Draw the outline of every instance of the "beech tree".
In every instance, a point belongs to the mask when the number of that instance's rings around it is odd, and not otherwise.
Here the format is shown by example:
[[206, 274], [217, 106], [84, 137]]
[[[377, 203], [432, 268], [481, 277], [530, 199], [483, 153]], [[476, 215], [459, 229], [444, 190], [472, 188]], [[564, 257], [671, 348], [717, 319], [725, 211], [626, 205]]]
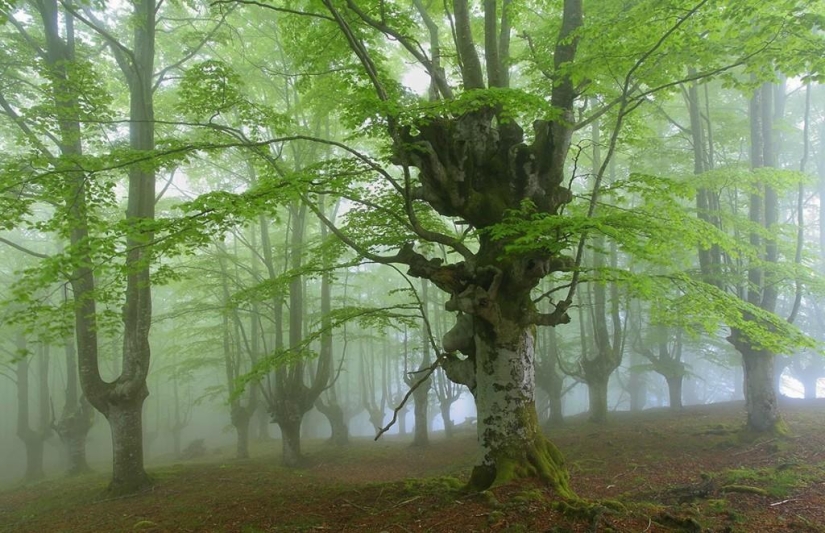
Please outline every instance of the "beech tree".
[[[593, 7], [585, 21], [582, 0], [565, 0], [562, 6], [524, 5], [509, 1], [486, 0], [483, 5], [460, 0], [445, 5], [321, 0], [289, 5], [256, 3], [252, 8], [275, 11], [299, 76], [306, 71], [306, 90], [349, 95], [337, 110], [344, 123], [365, 138], [357, 144], [299, 134], [268, 140], [270, 144], [306, 140], [333, 146], [339, 157], [283, 178], [335, 235], [368, 262], [406, 265], [408, 275], [425, 279], [448, 294], [446, 310], [456, 313], [456, 323], [444, 336], [438, 362], [451, 380], [467, 386], [475, 398], [482, 458], [468, 484], [478, 490], [519, 477], [540, 477], [564, 496], [572, 496], [561, 454], [540, 432], [534, 402], [535, 326], [558, 326], [569, 321], [588, 233], [602, 232], [618, 240], [619, 230], [610, 224], [634, 223], [634, 234], [651, 238], [641, 219], [654, 216], [655, 206], [620, 221], [615, 211], [596, 212], [604, 175], [629, 114], [658, 93], [688, 81], [720, 75], [772, 51], [770, 37], [792, 26], [796, 11], [730, 2], [642, 2], [629, 9], [615, 2]], [[589, 202], [572, 204], [568, 155], [574, 133], [597, 120], [609, 121], [607, 151], [590, 184]], [[405, 89], [389, 58], [401, 55], [430, 79], [426, 102]], [[572, 274], [550, 312], [539, 312], [533, 292], [543, 278]], [[344, 217], [345, 225], [332, 224], [313, 200], [320, 192], [340, 195], [355, 205]], [[783, 20], [783, 28], [741, 24], [744, 20], [765, 15]], [[578, 114], [576, 104], [586, 95], [598, 95], [604, 105]], [[744, 303], [727, 312], [733, 327], [741, 323]], [[431, 254], [432, 243], [448, 249], [447, 260]], [[653, 202], [657, 181], [651, 179], [642, 184]], [[723, 294], [702, 289], [702, 297], [725, 299]], [[678, 280], [694, 288], [701, 285], [682, 277]], [[709, 238], [695, 230], [688, 238]], [[640, 12], [651, 24], [638, 25]], [[660, 239], [676, 235], [666, 230]], [[218, 4], [247, 4], [228, 0]], [[656, 259], [650, 250], [644, 259]]]

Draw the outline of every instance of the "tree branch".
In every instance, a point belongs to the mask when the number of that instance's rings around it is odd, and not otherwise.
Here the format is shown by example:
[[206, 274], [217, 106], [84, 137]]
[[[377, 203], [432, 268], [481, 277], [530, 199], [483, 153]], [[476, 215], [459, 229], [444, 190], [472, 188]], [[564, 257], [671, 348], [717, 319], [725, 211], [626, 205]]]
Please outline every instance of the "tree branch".
[[93, 31], [101, 36], [108, 44], [121, 70], [130, 83], [136, 75], [135, 68], [137, 63], [134, 52], [123, 44], [108, 31], [102, 21], [100, 21], [88, 7], [84, 8], [85, 17], [78, 11], [64, 0], [59, 0], [64, 9], [82, 22]]
[[[420, 43], [402, 34], [382, 21], [376, 20], [363, 11], [353, 0], [347, 0], [347, 7], [370, 26], [393, 38], [403, 46], [425, 68], [441, 94], [446, 98], [452, 98], [452, 91], [435, 60], [438, 52], [433, 49], [433, 59], [428, 58]], [[421, 0], [417, 0], [417, 7], [431, 35], [433, 34], [434, 27], [436, 37], [438, 28], [422, 7], [418, 7]]]
[[381, 428], [374, 439], [376, 441], [395, 424], [398, 418], [398, 414], [404, 407], [406, 403], [415, 390], [426, 382], [439, 366], [442, 360], [446, 358], [448, 354], [442, 352], [431, 365], [424, 370], [420, 370], [417, 372], [424, 372], [424, 375], [418, 379], [414, 385], [410, 387], [409, 391], [405, 394], [398, 406], [394, 409], [392, 418], [388, 424]]
[[232, 13], [236, 6], [231, 6], [222, 16], [220, 20], [198, 44], [194, 47], [178, 61], [164, 68], [155, 74], [156, 80], [152, 88], [153, 94], [165, 78], [166, 73], [179, 67], [188, 61], [198, 53], [212, 38], [223, 25], [228, 15]]
[[484, 88], [484, 80], [480, 61], [476, 51], [472, 32], [468, 2], [468, 0], [453, 0], [453, 8], [455, 19], [455, 34], [457, 49], [462, 65], [461, 72], [465, 90], [478, 89]]
[[0, 236], [0, 243], [4, 243], [11, 247], [16, 249], [29, 255], [43, 259], [48, 259], [52, 256], [37, 252], [25, 247], [15, 243]]
[[267, 9], [278, 12], [303, 16], [318, 18], [336, 23], [336, 19], [333, 17], [318, 13], [295, 10], [277, 6], [253, 0], [218, 0], [211, 3], [211, 5], [238, 4], [251, 5]]

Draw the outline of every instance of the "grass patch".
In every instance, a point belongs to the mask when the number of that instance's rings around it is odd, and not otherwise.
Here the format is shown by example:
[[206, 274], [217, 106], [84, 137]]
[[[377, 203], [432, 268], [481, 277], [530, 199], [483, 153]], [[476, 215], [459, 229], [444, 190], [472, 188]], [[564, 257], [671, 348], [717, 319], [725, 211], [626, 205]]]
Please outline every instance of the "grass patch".
[[722, 477], [723, 489], [732, 492], [748, 492], [756, 494], [768, 495], [775, 498], [785, 498], [796, 488], [807, 486], [810, 482], [812, 474], [811, 469], [800, 466], [783, 466], [775, 468], [739, 468], [726, 471]]

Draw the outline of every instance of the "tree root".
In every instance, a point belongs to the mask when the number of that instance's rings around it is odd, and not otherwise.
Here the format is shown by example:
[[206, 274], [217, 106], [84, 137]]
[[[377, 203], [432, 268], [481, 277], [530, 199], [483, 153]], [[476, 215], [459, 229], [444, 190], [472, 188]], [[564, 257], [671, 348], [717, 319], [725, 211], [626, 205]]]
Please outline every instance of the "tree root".
[[743, 485], [732, 484], [721, 487], [721, 491], [724, 493], [736, 492], [737, 493], [755, 494], [763, 496], [768, 496], [769, 494], [767, 490], [758, 487]]

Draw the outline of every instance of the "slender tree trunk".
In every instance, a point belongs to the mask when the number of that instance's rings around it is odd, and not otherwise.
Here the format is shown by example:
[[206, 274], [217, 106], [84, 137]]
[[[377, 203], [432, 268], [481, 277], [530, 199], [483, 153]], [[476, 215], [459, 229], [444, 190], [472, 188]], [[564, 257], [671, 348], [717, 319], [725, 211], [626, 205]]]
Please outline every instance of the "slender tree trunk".
[[68, 464], [67, 474], [71, 476], [82, 474], [91, 470], [88, 464], [86, 454], [86, 440], [93, 421], [93, 415], [92, 408], [84, 398], [78, 398], [77, 361], [74, 337], [68, 337], [65, 346], [67, 372], [66, 381], [66, 399], [60, 420], [56, 427], [56, 431], [65, 447]]
[[426, 446], [429, 444], [428, 421], [428, 400], [430, 384], [428, 379], [426, 383], [422, 385], [413, 392], [414, 404], [414, 416], [415, 422], [414, 429], [413, 446]]
[[[24, 476], [24, 482], [32, 482], [42, 480], [45, 476], [43, 461], [45, 441], [49, 434], [51, 426], [51, 420], [49, 410], [48, 375], [48, 358], [41, 345], [36, 355], [25, 354], [21, 356], [16, 365], [15, 378], [17, 386], [17, 435], [24, 444], [26, 452], [26, 470]], [[34, 430], [31, 426], [30, 415], [30, 358], [38, 361], [37, 388], [38, 407], [36, 424]], [[18, 350], [22, 352], [26, 350], [26, 339], [22, 334], [18, 334], [17, 344]]]
[[454, 423], [451, 417], [451, 408], [452, 402], [440, 402], [440, 412], [442, 419], [444, 427], [445, 437], [449, 439], [453, 437], [454, 431]]
[[[429, 394], [432, 387], [432, 380], [429, 376], [424, 382], [419, 382], [431, 364], [431, 352], [430, 339], [431, 333], [429, 319], [429, 284], [428, 280], [421, 280], [421, 301], [423, 318], [421, 332], [421, 344], [423, 356], [417, 372], [412, 376], [405, 376], [405, 382], [412, 387], [417, 387], [413, 393], [414, 407], [414, 418], [415, 422], [413, 446], [425, 446], [429, 444], [428, 410], [429, 406]], [[449, 418], [449, 407], [448, 409], [448, 420]]]
[[744, 398], [744, 382], [743, 363], [740, 363], [733, 368], [733, 391], [732, 400], [736, 401], [740, 400]]

